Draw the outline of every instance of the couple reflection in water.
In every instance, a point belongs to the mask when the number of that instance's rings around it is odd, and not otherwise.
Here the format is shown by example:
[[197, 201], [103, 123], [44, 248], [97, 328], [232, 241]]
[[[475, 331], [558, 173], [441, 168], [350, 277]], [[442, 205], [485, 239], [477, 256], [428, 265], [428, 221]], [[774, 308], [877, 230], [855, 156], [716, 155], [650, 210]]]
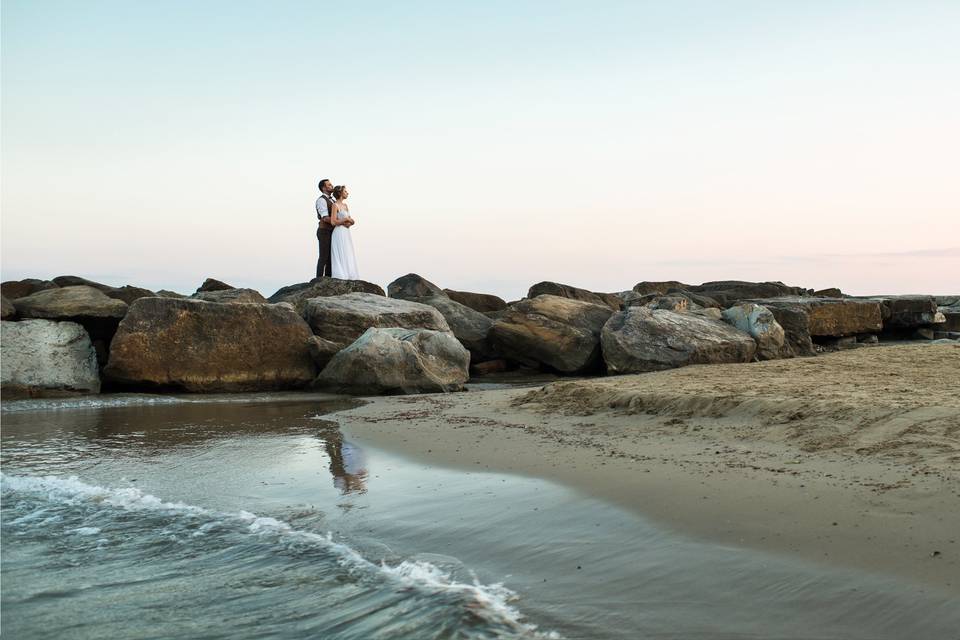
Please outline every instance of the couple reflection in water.
[[365, 483], [368, 476], [364, 454], [360, 448], [345, 440], [341, 432], [337, 429], [328, 429], [321, 435], [329, 461], [329, 468], [333, 478], [334, 485], [343, 495], [366, 493], [367, 489]]

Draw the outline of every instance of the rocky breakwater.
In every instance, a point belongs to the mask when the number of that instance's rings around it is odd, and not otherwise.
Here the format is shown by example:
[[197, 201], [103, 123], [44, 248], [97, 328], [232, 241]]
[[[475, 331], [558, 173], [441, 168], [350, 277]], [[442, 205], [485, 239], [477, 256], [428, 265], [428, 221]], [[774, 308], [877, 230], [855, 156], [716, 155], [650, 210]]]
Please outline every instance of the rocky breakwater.
[[76, 322], [34, 319], [17, 322], [4, 321], [0, 323], [0, 343], [2, 350], [0, 357], [0, 385], [5, 399], [25, 397], [69, 395], [100, 392], [100, 381], [96, 353], [85, 329]]

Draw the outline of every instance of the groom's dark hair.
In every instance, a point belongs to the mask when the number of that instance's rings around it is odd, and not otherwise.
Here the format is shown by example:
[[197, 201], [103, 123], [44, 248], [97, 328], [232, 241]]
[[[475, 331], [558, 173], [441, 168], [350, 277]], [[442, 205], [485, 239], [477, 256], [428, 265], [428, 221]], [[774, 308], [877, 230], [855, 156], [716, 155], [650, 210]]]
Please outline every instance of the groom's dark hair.
[[318, 183], [318, 188], [321, 192], [323, 190], [323, 186], [325, 182], [330, 182], [329, 179], [321, 179]]

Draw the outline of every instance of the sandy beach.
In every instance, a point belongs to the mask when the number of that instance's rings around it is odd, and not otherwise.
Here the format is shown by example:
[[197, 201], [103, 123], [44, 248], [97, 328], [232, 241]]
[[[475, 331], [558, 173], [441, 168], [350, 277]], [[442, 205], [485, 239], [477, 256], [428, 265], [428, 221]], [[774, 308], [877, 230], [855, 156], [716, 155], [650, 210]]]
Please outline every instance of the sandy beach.
[[561, 381], [534, 388], [484, 390], [453, 394], [376, 398], [361, 407], [337, 414], [337, 419], [354, 440], [443, 466], [545, 477], [650, 517], [664, 526], [708, 540], [796, 556], [816, 562], [897, 576], [960, 595], [960, 346], [907, 344], [857, 349], [807, 358], [732, 365], [695, 366], [644, 375]]

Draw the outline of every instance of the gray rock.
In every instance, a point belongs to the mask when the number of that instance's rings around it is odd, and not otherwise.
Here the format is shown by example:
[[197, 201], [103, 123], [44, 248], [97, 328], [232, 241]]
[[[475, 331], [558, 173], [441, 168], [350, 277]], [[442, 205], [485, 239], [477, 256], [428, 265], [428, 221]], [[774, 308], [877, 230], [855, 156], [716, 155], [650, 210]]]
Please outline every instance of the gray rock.
[[507, 303], [500, 297], [490, 294], [467, 292], [448, 289], [443, 289], [443, 292], [451, 299], [476, 311], [482, 312], [494, 312], [503, 310], [507, 308]]
[[388, 297], [406, 300], [414, 300], [422, 298], [447, 295], [441, 288], [422, 277], [416, 274], [411, 273], [401, 277], [390, 283], [387, 288]]
[[57, 284], [60, 287], [83, 286], [88, 286], [104, 292], [115, 287], [77, 276], [64, 275], [53, 278], [53, 282]]
[[691, 309], [691, 304], [688, 298], [681, 295], [659, 295], [648, 301], [643, 305], [650, 309], [660, 309], [678, 312], [685, 312]]
[[[309, 351], [316, 365], [318, 370], [321, 370], [326, 366], [336, 353], [342, 349], [342, 345], [324, 339], [317, 336], [311, 336], [308, 342]], [[278, 303], [278, 306], [283, 305], [287, 305], [290, 303]]]
[[674, 290], [690, 290], [691, 286], [677, 281], [644, 281], [635, 285], [632, 290], [640, 295], [655, 294], [664, 295]]
[[739, 301], [761, 298], [789, 296], [804, 296], [809, 294], [808, 290], [800, 287], [787, 286], [780, 282], [714, 281], [695, 286], [687, 287], [689, 291], [701, 294], [713, 299], [724, 307], [729, 306]]
[[5, 320], [13, 320], [16, 316], [16, 310], [12, 302], [4, 296], [0, 296], [0, 300], [2, 300], [2, 316], [0, 319]]
[[71, 322], [60, 322], [36, 319], [17, 322], [2, 322], [2, 337], [0, 341], [0, 378], [4, 399], [15, 397], [33, 397], [67, 395], [78, 393], [99, 393], [100, 383], [96, 354], [87, 333], [81, 325]]
[[195, 292], [202, 292], [234, 289], [235, 287], [224, 282], [211, 278], [207, 278]]
[[955, 332], [960, 331], [960, 305], [955, 306], [942, 306], [938, 307], [938, 312], [943, 315], [944, 319], [943, 323], [936, 327], [937, 330]]
[[661, 370], [696, 364], [749, 362], [756, 352], [756, 342], [750, 335], [724, 323], [708, 319], [698, 315], [664, 310], [652, 310], [642, 307], [632, 307], [612, 316], [602, 329], [602, 353], [610, 373], [636, 373]]
[[219, 304], [193, 299], [176, 299], [155, 297], [136, 300], [120, 325], [110, 347], [109, 361], [103, 374], [117, 383], [140, 387], [176, 388], [194, 392], [232, 392], [304, 388], [315, 378], [317, 370], [310, 352], [311, 331], [305, 321], [292, 310], [269, 304]]
[[125, 315], [128, 305], [122, 301], [111, 298], [98, 289], [88, 286], [68, 286], [44, 290], [16, 300], [14, 304], [19, 315], [24, 318], [73, 320], [81, 318], [104, 318], [119, 319]]
[[177, 299], [184, 299], [190, 296], [169, 290], [160, 290], [156, 292], [158, 297], [172, 298]]
[[716, 321], [722, 321], [722, 312], [719, 308], [709, 307], [710, 308], [691, 309], [688, 313]]
[[314, 279], [308, 282], [295, 284], [281, 288], [267, 299], [270, 303], [291, 302], [299, 314], [304, 315], [306, 307], [306, 301], [312, 298], [337, 296], [349, 293], [368, 293], [383, 296], [387, 295], [381, 287], [372, 283], [360, 280], [345, 280], [328, 277]]
[[530, 287], [527, 298], [531, 299], [543, 295], [551, 295], [609, 307], [613, 310], [621, 310], [624, 301], [616, 294], [610, 293], [599, 293], [563, 284], [547, 281], [543, 281]]
[[598, 370], [602, 365], [600, 354], [600, 333], [604, 324], [613, 312], [609, 307], [552, 295], [542, 295], [515, 303], [493, 326], [490, 332], [490, 339], [493, 350], [509, 360], [532, 367], [543, 367], [563, 373], [585, 373]]
[[6, 281], [0, 284], [0, 293], [11, 301], [40, 291], [60, 287], [56, 283], [47, 280], [31, 279], [33, 278], [16, 281]]
[[722, 319], [739, 330], [749, 334], [757, 343], [757, 356], [762, 360], [780, 359], [785, 341], [785, 332], [772, 313], [765, 307], [751, 303], [740, 303], [729, 308], [722, 312]]
[[879, 337], [875, 334], [861, 334], [856, 336], [857, 343], [870, 345], [879, 343]]
[[136, 300], [145, 297], [156, 297], [158, 294], [148, 289], [143, 288], [130, 285], [114, 288], [113, 287], [102, 290], [109, 297], [124, 301], [127, 305], [131, 304]]
[[258, 292], [254, 290], [245, 288], [232, 289], [209, 291], [201, 291], [193, 294], [192, 298], [203, 300], [209, 302], [233, 304], [253, 303], [262, 304], [266, 304], [267, 300]]
[[450, 327], [440, 312], [428, 305], [366, 293], [351, 293], [338, 296], [312, 298], [306, 301], [305, 316], [314, 334], [344, 347], [352, 343], [371, 327], [385, 328], [396, 327], [410, 329], [427, 329], [439, 331], [450, 331]]
[[496, 354], [489, 343], [489, 333], [495, 321], [483, 314], [446, 296], [432, 296], [415, 300], [415, 301], [435, 308], [441, 313], [457, 339], [470, 351], [473, 363], [494, 358]]
[[912, 338], [920, 340], [935, 340], [935, 332], [932, 328], [926, 327], [919, 327], [914, 330]]
[[337, 353], [316, 379], [315, 387], [359, 395], [460, 391], [469, 378], [469, 353], [450, 333], [422, 329], [370, 328], [352, 344]]

